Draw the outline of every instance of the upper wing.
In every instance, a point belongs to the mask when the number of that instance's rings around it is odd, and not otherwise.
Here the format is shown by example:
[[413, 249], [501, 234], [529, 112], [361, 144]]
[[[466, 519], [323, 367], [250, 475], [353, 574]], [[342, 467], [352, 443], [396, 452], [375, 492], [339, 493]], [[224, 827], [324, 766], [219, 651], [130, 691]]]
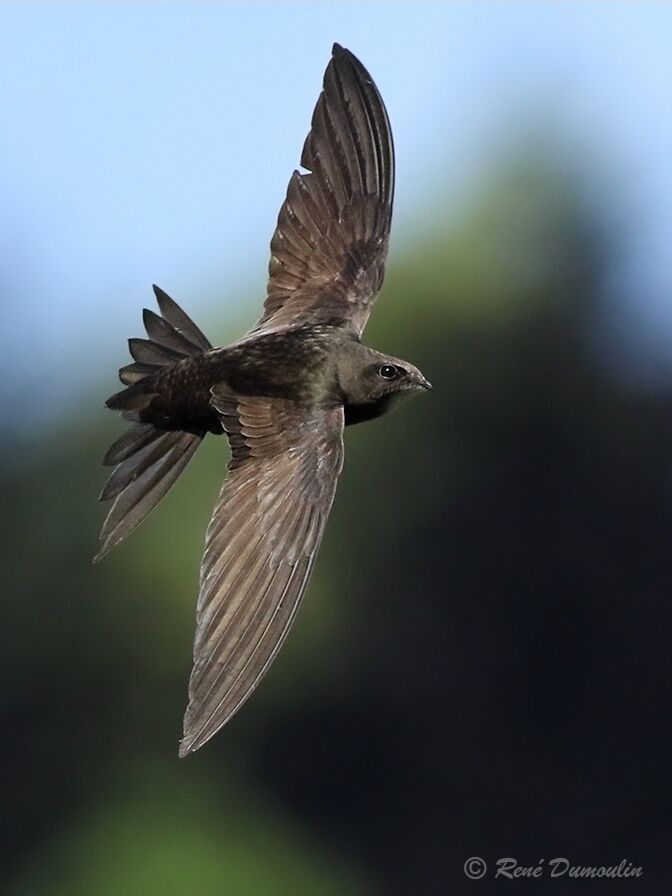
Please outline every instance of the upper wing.
[[332, 503], [342, 458], [343, 408], [307, 411], [286, 400], [235, 396], [215, 386], [212, 403], [220, 415], [232, 448], [230, 471], [221, 491], [208, 528], [202, 565], [192, 672], [180, 757], [199, 748], [225, 724], [249, 696], [266, 671], [284, 641], [306, 586]]
[[394, 186], [394, 148], [386, 109], [372, 78], [351, 52], [335, 43], [300, 161], [309, 174], [293, 173], [272, 240], [267, 297], [258, 329], [303, 322], [336, 321], [353, 328], [360, 337], [368, 318], [373, 301], [382, 284], [392, 213]]

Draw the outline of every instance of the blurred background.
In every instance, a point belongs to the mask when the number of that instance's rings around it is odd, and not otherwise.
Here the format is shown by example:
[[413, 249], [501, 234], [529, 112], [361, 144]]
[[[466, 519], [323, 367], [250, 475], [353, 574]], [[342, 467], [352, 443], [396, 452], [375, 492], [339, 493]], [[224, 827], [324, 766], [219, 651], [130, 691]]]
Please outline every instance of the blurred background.
[[[5, 333], [0, 361], [2, 537], [2, 889], [13, 896], [151, 894], [452, 894], [498, 891], [491, 868], [504, 855], [530, 866], [559, 855], [581, 865], [616, 865], [624, 858], [645, 871], [630, 891], [657, 895], [669, 889], [672, 577], [672, 167], [672, 7], [666, 4], [472, 4], [1, 4], [0, 9], [0, 291]], [[176, 759], [190, 663], [197, 578], [205, 528], [229, 454], [223, 440], [209, 439], [162, 506], [124, 546], [95, 568], [90, 562], [104, 510], [95, 501], [105, 476], [99, 460], [123, 425], [102, 407], [127, 356], [125, 338], [141, 334], [141, 309], [154, 303], [149, 284], [156, 281], [182, 304], [216, 344], [233, 340], [256, 320], [265, 289], [268, 244], [290, 172], [296, 165], [334, 39], [353, 50], [371, 71], [386, 101], [396, 139], [398, 188], [388, 278], [366, 335], [368, 343], [416, 362], [436, 386], [432, 394], [346, 434], [346, 464], [317, 568], [291, 637], [261, 687], [231, 724], [195, 757]], [[576, 894], [582, 882], [545, 878], [516, 886]], [[492, 866], [482, 881], [467, 880], [462, 865], [479, 855]]]

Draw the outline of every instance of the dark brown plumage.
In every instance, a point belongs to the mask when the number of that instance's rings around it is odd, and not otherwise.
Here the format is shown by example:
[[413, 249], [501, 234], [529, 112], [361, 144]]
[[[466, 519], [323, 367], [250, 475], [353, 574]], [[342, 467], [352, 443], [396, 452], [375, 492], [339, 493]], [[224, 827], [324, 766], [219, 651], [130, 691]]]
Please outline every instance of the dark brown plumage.
[[394, 157], [392, 137], [384, 105], [370, 75], [350, 52], [335, 44], [300, 161], [308, 173], [293, 172], [272, 240], [267, 296], [261, 320], [249, 334], [230, 346], [216, 349], [172, 299], [155, 286], [160, 315], [145, 309], [143, 318], [148, 338], [128, 340], [133, 362], [119, 370], [124, 389], [106, 402], [133, 423], [105, 455], [104, 464], [115, 467], [100, 497], [114, 501], [102, 528], [98, 560], [122, 540], [148, 515], [179, 476], [207, 432], [226, 433], [233, 456], [208, 529], [201, 572], [192, 673], [180, 756], [198, 749], [228, 721], [254, 689], [284, 642], [310, 576], [343, 462], [343, 427], [384, 414], [403, 398], [431, 387], [416, 367], [363, 346], [359, 341], [384, 275], [394, 193]]

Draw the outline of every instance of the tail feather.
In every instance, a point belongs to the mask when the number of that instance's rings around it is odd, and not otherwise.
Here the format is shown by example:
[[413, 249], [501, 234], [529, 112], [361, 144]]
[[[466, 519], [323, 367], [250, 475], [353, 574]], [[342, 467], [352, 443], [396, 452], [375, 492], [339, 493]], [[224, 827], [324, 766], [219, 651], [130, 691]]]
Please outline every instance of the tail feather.
[[208, 351], [212, 345], [181, 308], [158, 287], [154, 287], [162, 317], [147, 309], [142, 313], [148, 339], [129, 339], [129, 349], [135, 362], [120, 368], [119, 377], [126, 388], [110, 397], [106, 403], [108, 407], [121, 411], [124, 418], [135, 422], [115, 441], [106, 454], [102, 464], [114, 467], [101, 493], [100, 500], [114, 500], [100, 533], [101, 546], [94, 560], [99, 560], [133, 531], [160, 501], [183, 471], [204, 436], [205, 432], [163, 428], [141, 420], [156, 395], [156, 382], [162, 370], [186, 358]]
[[134, 362], [123, 367], [119, 371], [119, 377], [122, 383], [129, 385], [136, 383], [150, 375], [156, 373], [156, 366]]
[[115, 466], [128, 458], [155, 439], [157, 431], [151, 424], [135, 424], [127, 429], [113, 444], [108, 450], [103, 460], [103, 466]]
[[209, 351], [212, 347], [210, 342], [196, 325], [177, 304], [162, 290], [154, 284], [153, 289], [163, 318], [192, 343], [202, 351]]
[[148, 309], [143, 309], [143, 322], [150, 340], [162, 346], [173, 350], [182, 356], [186, 356], [201, 353], [202, 348], [192, 342], [179, 330], [154, 312]]
[[142, 379], [109, 397], [106, 402], [107, 407], [114, 410], [120, 410], [126, 412], [138, 412], [147, 408], [155, 394], [151, 381], [147, 382], [148, 377], [143, 377]]
[[[201, 441], [202, 435], [185, 432], [169, 433], [160, 434], [159, 443], [163, 450], [153, 463], [145, 468], [135, 478], [131, 472], [128, 484], [118, 493], [103, 525], [100, 536], [101, 545], [100, 549], [94, 558], [94, 562], [99, 561], [114, 547], [122, 542], [147, 516], [157, 505], [177, 479], [188, 463]], [[133, 460], [132, 456], [126, 463], [130, 464]]]
[[176, 351], [166, 346], [148, 339], [136, 338], [132, 338], [128, 340], [130, 354], [136, 362], [156, 366], [165, 366], [187, 357], [186, 353]]
[[101, 502], [115, 497], [167, 453], [176, 444], [181, 434], [179, 431], [173, 431], [163, 432], [152, 427], [152, 439], [146, 444], [135, 451], [131, 458], [115, 467], [104, 486], [99, 497]]

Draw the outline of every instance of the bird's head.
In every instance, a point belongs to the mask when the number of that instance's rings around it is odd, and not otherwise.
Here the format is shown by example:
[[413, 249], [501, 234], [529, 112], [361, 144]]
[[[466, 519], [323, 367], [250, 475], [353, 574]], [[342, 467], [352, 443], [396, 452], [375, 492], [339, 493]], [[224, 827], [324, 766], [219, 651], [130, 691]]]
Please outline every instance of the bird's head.
[[416, 366], [407, 361], [384, 355], [371, 349], [367, 349], [356, 358], [352, 358], [340, 378], [346, 397], [346, 405], [363, 408], [376, 408], [375, 412], [365, 416], [378, 416], [394, 407], [404, 399], [431, 389], [431, 384]]
[[392, 394], [406, 397], [432, 389], [431, 383], [424, 376], [418, 368], [408, 362], [395, 358], [384, 357], [376, 360], [372, 363], [365, 366], [361, 375], [361, 383], [368, 395], [375, 400]]

